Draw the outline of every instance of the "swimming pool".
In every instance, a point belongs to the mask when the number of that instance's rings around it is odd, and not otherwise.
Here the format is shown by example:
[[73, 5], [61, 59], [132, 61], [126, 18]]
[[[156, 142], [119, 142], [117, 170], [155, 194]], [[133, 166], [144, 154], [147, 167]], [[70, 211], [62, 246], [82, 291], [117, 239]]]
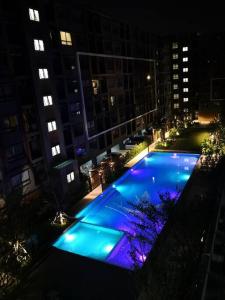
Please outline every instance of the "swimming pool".
[[[125, 268], [130, 269], [134, 269], [134, 258], [131, 254], [133, 250], [142, 248], [141, 251], [137, 251], [137, 257], [135, 257], [135, 264], [138, 260], [138, 266], [142, 265], [151, 249], [152, 245], [145, 244], [139, 245], [140, 241], [135, 237], [138, 235], [137, 229], [134, 225], [135, 218], [132, 204], [138, 204], [139, 200], [144, 198], [156, 206], [161, 205], [159, 194], [164, 193], [169, 193], [171, 197], [178, 197], [184, 188], [199, 158], [199, 154], [176, 153], [170, 152], [151, 152], [123, 175], [86, 207], [75, 216], [79, 221], [60, 236], [53, 246], [59, 249], [98, 260]], [[162, 229], [164, 224], [157, 224], [157, 235]]]

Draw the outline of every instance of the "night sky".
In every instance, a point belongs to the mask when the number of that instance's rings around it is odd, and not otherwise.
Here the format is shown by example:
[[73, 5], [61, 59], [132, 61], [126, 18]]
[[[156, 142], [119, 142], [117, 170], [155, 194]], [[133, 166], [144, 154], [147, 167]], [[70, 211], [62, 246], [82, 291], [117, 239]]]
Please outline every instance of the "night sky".
[[172, 1], [163, 0], [159, 1], [152, 1], [140, 0], [136, 1], [132, 0], [129, 1], [125, 0], [104, 0], [106, 1], [98, 0], [93, 1], [87, 0], [80, 0], [80, 2], [87, 6], [106, 13], [120, 19], [136, 24], [150, 32], [163, 34], [179, 32], [204, 32], [225, 31], [225, 8], [221, 7], [224, 5], [222, 1], [218, 3], [214, 1], [209, 1], [201, 2], [197, 0], [194, 3], [188, 0]]

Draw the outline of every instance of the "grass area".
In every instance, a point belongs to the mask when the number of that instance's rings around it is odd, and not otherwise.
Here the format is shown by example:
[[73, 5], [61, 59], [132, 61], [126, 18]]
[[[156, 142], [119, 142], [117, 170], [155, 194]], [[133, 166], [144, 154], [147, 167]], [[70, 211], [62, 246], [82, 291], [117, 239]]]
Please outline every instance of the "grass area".
[[[177, 137], [176, 140], [166, 147], [163, 147], [163, 149], [167, 150], [179, 150], [188, 151], [201, 152], [201, 144], [204, 140], [208, 138], [211, 131], [211, 129], [209, 128], [200, 128], [192, 127], [194, 128], [190, 128], [184, 129], [180, 136]], [[159, 149], [157, 146], [156, 149]]]

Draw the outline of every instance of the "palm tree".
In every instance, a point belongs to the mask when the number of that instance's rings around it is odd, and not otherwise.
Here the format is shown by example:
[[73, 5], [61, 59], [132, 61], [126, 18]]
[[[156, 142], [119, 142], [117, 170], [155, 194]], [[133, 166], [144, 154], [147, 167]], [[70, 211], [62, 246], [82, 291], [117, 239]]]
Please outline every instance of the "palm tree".
[[133, 261], [134, 269], [136, 269], [140, 267], [146, 259], [148, 253], [154, 244], [162, 228], [167, 221], [171, 215], [177, 200], [179, 193], [174, 197], [171, 197], [171, 193], [168, 192], [164, 193], [159, 193], [160, 203], [159, 205], [153, 205], [147, 193], [145, 193], [139, 198], [137, 203], [129, 203], [131, 208], [129, 211], [132, 216], [131, 220], [131, 229], [128, 235], [128, 239], [130, 243], [130, 255]]

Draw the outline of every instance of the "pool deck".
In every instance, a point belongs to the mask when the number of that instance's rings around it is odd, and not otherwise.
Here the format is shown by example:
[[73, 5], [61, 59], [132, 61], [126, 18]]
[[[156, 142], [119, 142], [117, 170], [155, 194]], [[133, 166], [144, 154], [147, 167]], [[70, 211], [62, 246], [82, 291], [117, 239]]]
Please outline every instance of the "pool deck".
[[78, 202], [74, 208], [74, 212], [77, 213], [83, 208], [86, 206], [92, 201], [99, 195], [101, 194], [103, 190], [102, 191], [102, 186], [100, 185], [98, 186], [93, 190], [89, 193], [83, 198]]
[[[27, 277], [23, 287], [23, 297], [17, 300], [39, 300], [50, 295], [50, 293], [57, 293], [61, 296], [60, 299], [71, 300], [69, 299], [85, 300], [108, 299], [106, 300], [124, 299], [135, 300], [134, 293], [132, 287], [134, 284], [129, 273], [124, 269], [100, 262], [96, 260], [92, 260], [56, 249], [51, 249], [47, 256], [40, 262], [36, 265]], [[208, 188], [211, 186], [206, 179], [206, 172], [193, 173], [194, 178], [186, 191], [184, 198], [195, 201], [194, 196], [201, 194], [206, 195]], [[83, 205], [91, 201], [101, 193], [101, 186], [99, 186], [88, 194], [78, 203], [77, 208], [81, 207], [83, 201]], [[148, 153], [148, 149], [145, 149], [127, 164], [130, 167], [144, 157]]]

